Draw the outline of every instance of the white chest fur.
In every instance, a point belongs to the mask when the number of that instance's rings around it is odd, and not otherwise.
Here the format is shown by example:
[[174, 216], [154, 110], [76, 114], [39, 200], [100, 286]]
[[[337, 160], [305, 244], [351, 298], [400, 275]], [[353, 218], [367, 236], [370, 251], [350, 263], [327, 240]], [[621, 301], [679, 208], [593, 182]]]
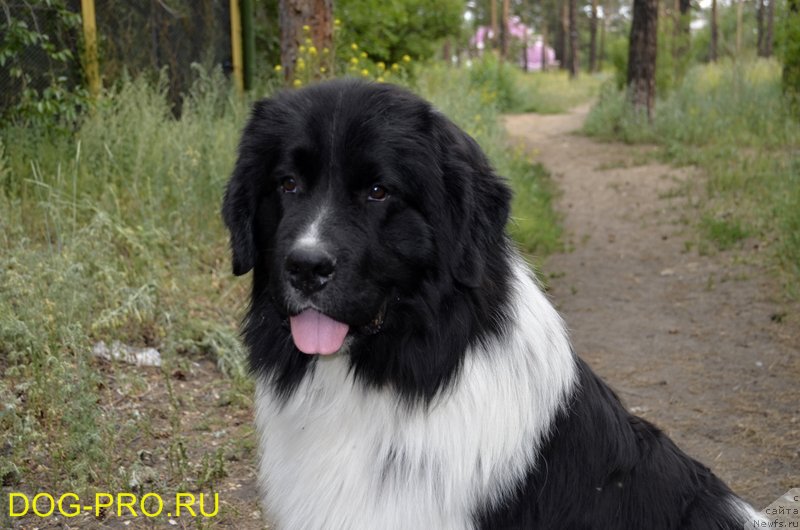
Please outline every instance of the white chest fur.
[[405, 406], [390, 389], [366, 389], [349, 374], [346, 356], [319, 357], [315, 369], [285, 404], [276, 399], [268, 380], [258, 380], [256, 392], [256, 422], [260, 435], [260, 478], [266, 515], [278, 530], [472, 529], [474, 513], [502, 498], [535, 462], [539, 445], [576, 381], [575, 366], [562, 322], [520, 262], [516, 268], [513, 323], [508, 334], [469, 352], [458, 378], [426, 408]]

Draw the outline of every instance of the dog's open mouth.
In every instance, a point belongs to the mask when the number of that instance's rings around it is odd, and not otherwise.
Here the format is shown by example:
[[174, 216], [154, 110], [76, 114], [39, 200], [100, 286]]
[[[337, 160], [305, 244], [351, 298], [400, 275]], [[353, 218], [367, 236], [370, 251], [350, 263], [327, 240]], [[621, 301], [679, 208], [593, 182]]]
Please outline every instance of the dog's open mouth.
[[[302, 352], [308, 354], [315, 354], [328, 355], [338, 352], [342, 347], [350, 329], [348, 324], [338, 321], [312, 308], [308, 308], [294, 316], [290, 316], [289, 321], [292, 337], [296, 347]], [[377, 333], [383, 324], [386, 312], [386, 303], [384, 303], [373, 320], [368, 324], [359, 328], [360, 332], [366, 335]]]
[[292, 336], [296, 347], [302, 352], [308, 354], [318, 354], [327, 355], [332, 354], [340, 350], [349, 330], [349, 326], [313, 309], [309, 308], [296, 315], [289, 318]]

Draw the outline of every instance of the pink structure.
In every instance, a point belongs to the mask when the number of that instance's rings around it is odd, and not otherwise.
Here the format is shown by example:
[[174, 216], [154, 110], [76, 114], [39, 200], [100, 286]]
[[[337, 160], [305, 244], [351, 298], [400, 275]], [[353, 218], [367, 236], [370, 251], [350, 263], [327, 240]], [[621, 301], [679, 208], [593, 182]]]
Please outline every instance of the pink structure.
[[[545, 47], [543, 55], [543, 45], [541, 37], [536, 37], [535, 41], [525, 49], [518, 61], [520, 66], [529, 71], [537, 71], [542, 70], [543, 64], [547, 67], [558, 65], [554, 50], [550, 46]], [[513, 38], [523, 42], [530, 42], [533, 35], [533, 30], [521, 22], [520, 17], [514, 16], [508, 20], [508, 33]], [[479, 26], [473, 36], [470, 40], [470, 44], [480, 51], [484, 50], [488, 42], [493, 36], [491, 28], [484, 26]]]
[[[525, 50], [524, 55], [524, 59], [527, 60], [527, 71], [538, 71], [543, 69], [543, 60], [545, 61], [544, 66], [549, 67], [558, 65], [554, 49], [548, 46], [544, 47], [544, 55], [543, 52], [543, 44], [540, 36], [534, 43]], [[522, 67], [526, 67], [523, 63]]]

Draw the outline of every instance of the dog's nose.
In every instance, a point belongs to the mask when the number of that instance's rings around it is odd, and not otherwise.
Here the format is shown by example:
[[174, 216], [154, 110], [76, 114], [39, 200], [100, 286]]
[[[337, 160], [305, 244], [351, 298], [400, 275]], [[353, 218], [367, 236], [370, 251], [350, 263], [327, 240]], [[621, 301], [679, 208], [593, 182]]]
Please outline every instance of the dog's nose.
[[285, 265], [291, 285], [303, 293], [309, 295], [322, 289], [331, 278], [335, 270], [335, 258], [323, 249], [303, 246], [293, 249], [287, 257]]

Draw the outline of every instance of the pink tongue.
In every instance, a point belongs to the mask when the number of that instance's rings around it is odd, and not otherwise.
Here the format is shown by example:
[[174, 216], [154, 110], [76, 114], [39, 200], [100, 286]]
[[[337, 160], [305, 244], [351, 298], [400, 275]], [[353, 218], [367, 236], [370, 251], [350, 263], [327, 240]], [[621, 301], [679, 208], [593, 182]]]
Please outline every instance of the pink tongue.
[[349, 328], [347, 324], [341, 323], [313, 309], [308, 309], [290, 319], [291, 331], [295, 345], [302, 353], [313, 354], [317, 353], [325, 355], [334, 353], [341, 348]]

